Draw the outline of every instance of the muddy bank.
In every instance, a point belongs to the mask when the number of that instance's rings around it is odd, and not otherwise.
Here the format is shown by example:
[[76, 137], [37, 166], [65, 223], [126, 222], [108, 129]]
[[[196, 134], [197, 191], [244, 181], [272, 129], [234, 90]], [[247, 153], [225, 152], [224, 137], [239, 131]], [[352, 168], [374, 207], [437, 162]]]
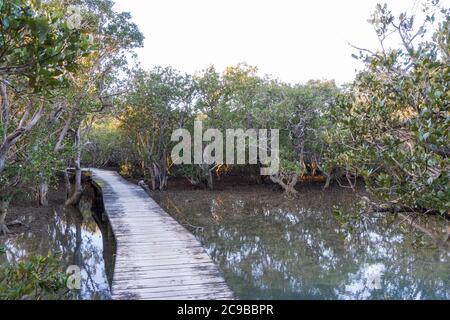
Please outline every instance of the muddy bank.
[[326, 200], [327, 205], [329, 205], [329, 201], [336, 200], [334, 204], [338, 204], [345, 201], [352, 202], [359, 196], [368, 196], [362, 183], [356, 186], [356, 194], [350, 189], [342, 189], [335, 185], [323, 191], [323, 183], [299, 183], [297, 187], [299, 193], [293, 198], [286, 197], [282, 190], [277, 185], [269, 183], [260, 185], [236, 178], [231, 178], [220, 181], [214, 190], [205, 190], [192, 187], [188, 182], [181, 179], [175, 179], [169, 182], [167, 190], [163, 191], [151, 191], [150, 195], [156, 199], [168, 198], [183, 202], [192, 202], [203, 201], [206, 199], [219, 199], [217, 201], [230, 202], [236, 199], [243, 199], [255, 205], [269, 203], [274, 207], [284, 208], [297, 204], [301, 204], [306, 207], [321, 205]]
[[[61, 208], [66, 200], [65, 186], [62, 182], [58, 182], [50, 186], [48, 195], [49, 205], [44, 207], [38, 205], [38, 201], [31, 190], [18, 193], [12, 200], [9, 207], [6, 222], [11, 225], [8, 226], [11, 232], [10, 236], [23, 232], [26, 230], [33, 232], [39, 232], [43, 226], [47, 225], [50, 220], [54, 218], [54, 213], [60, 211]], [[94, 190], [87, 183], [83, 196], [86, 199], [91, 199], [94, 195]], [[85, 202], [81, 205], [86, 205], [86, 200]]]
[[52, 186], [49, 191], [49, 206], [45, 207], [39, 206], [37, 201], [31, 191], [28, 193], [22, 192], [17, 194], [10, 203], [6, 220], [9, 225], [9, 229], [11, 233], [9, 237], [19, 234], [26, 231], [35, 232], [39, 232], [54, 216], [54, 212], [63, 204], [66, 199], [66, 195], [63, 184], [57, 184]]

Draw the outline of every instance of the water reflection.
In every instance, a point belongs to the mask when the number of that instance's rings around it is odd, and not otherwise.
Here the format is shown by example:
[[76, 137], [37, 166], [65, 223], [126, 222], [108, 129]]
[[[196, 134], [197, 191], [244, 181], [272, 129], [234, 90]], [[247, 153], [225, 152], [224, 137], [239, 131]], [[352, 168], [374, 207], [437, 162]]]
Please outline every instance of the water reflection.
[[[399, 226], [400, 220], [392, 215], [380, 215], [358, 216], [354, 214], [355, 197], [346, 190], [337, 189], [328, 193], [312, 190], [303, 190], [300, 199], [296, 201], [287, 201], [282, 197], [265, 191], [251, 192], [230, 191], [220, 192], [182, 191], [154, 194], [154, 198], [177, 219], [188, 226], [199, 226], [191, 229], [207, 249], [212, 258], [218, 263], [232, 289], [243, 299], [450, 299], [450, 253], [447, 248], [439, 247], [425, 236], [410, 229], [403, 231]], [[342, 215], [338, 215], [332, 210], [335, 205], [345, 210]]]
[[[31, 254], [35, 255], [40, 254], [45, 256], [49, 252], [60, 252], [64, 266], [77, 265], [81, 268], [81, 289], [75, 293], [74, 299], [111, 299], [110, 284], [112, 279], [114, 250], [114, 239], [108, 223], [102, 220], [101, 214], [91, 212], [92, 200], [88, 197], [83, 197], [79, 210], [64, 207], [50, 208], [48, 214], [43, 217], [39, 217], [41, 227], [31, 229], [20, 234], [6, 238], [0, 238], [0, 245], [6, 248], [6, 255], [0, 256], [0, 264], [6, 262], [14, 263], [19, 261]], [[23, 217], [24, 224], [31, 225], [36, 218], [32, 215]]]

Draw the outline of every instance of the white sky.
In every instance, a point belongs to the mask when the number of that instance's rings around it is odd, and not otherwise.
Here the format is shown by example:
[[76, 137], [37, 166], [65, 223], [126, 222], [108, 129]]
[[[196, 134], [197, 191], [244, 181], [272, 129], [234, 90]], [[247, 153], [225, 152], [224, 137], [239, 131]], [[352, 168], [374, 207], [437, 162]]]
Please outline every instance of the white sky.
[[[353, 80], [357, 61], [350, 56], [356, 51], [348, 45], [347, 41], [360, 47], [377, 48], [377, 39], [372, 27], [367, 21], [374, 9], [377, 2], [386, 2], [393, 12], [410, 11], [415, 7], [416, 0], [246, 0], [116, 0], [116, 10], [131, 12], [133, 18], [145, 36], [145, 48], [138, 50], [140, 60], [144, 68], [151, 68], [156, 65], [170, 65], [184, 72], [193, 73], [212, 64], [221, 72], [226, 66], [244, 62], [258, 67], [261, 74], [269, 74], [288, 82], [305, 82], [310, 79], [335, 79], [340, 83]], [[447, 5], [450, 0], [443, 0]]]

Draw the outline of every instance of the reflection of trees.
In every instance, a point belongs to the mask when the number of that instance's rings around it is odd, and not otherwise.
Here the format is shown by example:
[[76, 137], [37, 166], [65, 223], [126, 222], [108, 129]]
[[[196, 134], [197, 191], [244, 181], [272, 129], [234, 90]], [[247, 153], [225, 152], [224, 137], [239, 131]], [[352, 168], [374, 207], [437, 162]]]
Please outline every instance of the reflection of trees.
[[105, 271], [108, 281], [110, 288], [112, 284], [114, 270], [116, 250], [116, 244], [113, 232], [111, 226], [108, 221], [106, 215], [103, 214], [103, 211], [94, 211], [93, 216], [99, 227], [101, 231], [103, 243], [103, 256], [105, 268]]
[[[40, 217], [42, 227], [37, 230], [30, 230], [18, 236], [5, 239], [4, 245], [7, 249], [8, 261], [13, 263], [23, 259], [32, 254], [40, 254], [45, 255], [49, 252], [59, 252], [64, 265], [79, 265], [82, 271], [82, 289], [78, 294], [79, 298], [98, 299], [108, 298], [110, 294], [109, 284], [105, 272], [103, 244], [111, 238], [111, 233], [106, 233], [109, 238], [105, 239], [101, 235], [108, 228], [103, 224], [100, 229], [93, 218], [90, 209], [91, 200], [84, 198], [79, 210], [63, 207], [53, 208], [46, 217]], [[111, 264], [107, 269], [112, 275]], [[114, 243], [109, 243], [109, 247], [114, 247]], [[109, 248], [108, 253], [114, 250]]]
[[[413, 246], [418, 234], [404, 233], [394, 226], [392, 216], [379, 215], [352, 217], [349, 199], [334, 193], [331, 199], [323, 198], [314, 203], [293, 202], [274, 206], [270, 199], [257, 201], [247, 199], [236, 192], [234, 200], [225, 199], [215, 194], [203, 200], [188, 198], [191, 194], [170, 195], [170, 199], [161, 199], [161, 204], [177, 218], [187, 220], [190, 224], [205, 227], [204, 231], [196, 233], [214, 260], [219, 264], [232, 288], [243, 298], [335, 298], [443, 298], [450, 299], [450, 285], [448, 265], [450, 256], [449, 252], [437, 249], [424, 238], [420, 247]], [[381, 290], [370, 286], [372, 266], [381, 266], [378, 276], [381, 278]], [[337, 218], [332, 213], [332, 206], [338, 203], [347, 203], [348, 216]], [[205, 192], [202, 197], [208, 197]]]

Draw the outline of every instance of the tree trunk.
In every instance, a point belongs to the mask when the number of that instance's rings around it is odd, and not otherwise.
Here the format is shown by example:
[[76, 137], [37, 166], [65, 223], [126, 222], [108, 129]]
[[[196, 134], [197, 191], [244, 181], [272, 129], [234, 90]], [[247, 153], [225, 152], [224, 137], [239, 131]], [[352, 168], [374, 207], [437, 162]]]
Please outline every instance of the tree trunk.
[[3, 171], [6, 165], [6, 158], [7, 154], [6, 150], [4, 151], [0, 150], [0, 174]]
[[300, 160], [300, 164], [302, 167], [302, 174], [304, 175], [306, 173], [307, 169], [305, 162], [305, 156], [304, 145], [304, 141], [301, 142], [300, 151], [300, 156], [299, 154]]
[[158, 163], [154, 162], [153, 163], [148, 170], [150, 174], [150, 177], [152, 186], [152, 190], [164, 190], [166, 187], [168, 178], [167, 171], [163, 165], [161, 170], [161, 166]]
[[75, 139], [75, 143], [77, 150], [76, 157], [74, 162], [75, 168], [75, 186], [74, 191], [71, 197], [66, 201], [65, 206], [74, 206], [78, 205], [82, 195], [83, 191], [82, 179], [81, 160], [81, 125], [79, 125], [76, 134]]
[[213, 173], [212, 175], [210, 171], [207, 176], [207, 185], [209, 190], [213, 190], [214, 188], [213, 177]]
[[[9, 151], [17, 142], [37, 124], [44, 114], [44, 110], [43, 105], [34, 113], [30, 120], [30, 114], [34, 103], [30, 100], [27, 107], [23, 113], [22, 117], [19, 123], [17, 128], [9, 134], [4, 136], [0, 145], [0, 174], [5, 169], [7, 156]], [[6, 94], [3, 89], [0, 89], [3, 102], [7, 101], [3, 95]]]
[[[168, 173], [167, 164], [164, 155], [162, 161], [163, 161], [161, 166], [162, 170], [160, 170], [160, 190], [162, 190], [166, 189], [167, 185], [168, 177]], [[163, 154], [165, 155], [165, 153]]]
[[298, 193], [295, 187], [297, 185], [298, 181], [298, 175], [296, 174], [294, 174], [290, 177], [291, 179], [287, 185], [285, 192], [288, 196], [292, 196], [297, 194]]
[[70, 197], [65, 203], [66, 206], [77, 206], [82, 196], [83, 191], [82, 180], [82, 173], [81, 168], [76, 166], [75, 169], [76, 169], [75, 174], [75, 186], [74, 191]]
[[151, 188], [154, 192], [155, 191], [157, 187], [156, 186], [156, 179], [154, 171], [152, 166], [151, 165], [148, 169], [149, 175], [150, 173]]
[[260, 185], [264, 184], [263, 176], [261, 176], [261, 169], [260, 165], [256, 166], [251, 166], [250, 169], [250, 176], [253, 181], [258, 185]]
[[206, 185], [209, 190], [213, 190], [214, 188], [213, 174], [212, 172], [214, 169], [214, 167], [212, 168], [209, 167], [209, 165], [203, 164], [201, 166], [200, 164], [201, 176], [201, 180], [205, 181], [206, 183]]
[[160, 190], [162, 190], [166, 189], [167, 185], [168, 177], [167, 173], [164, 171], [162, 171], [161, 176], [160, 186]]
[[48, 206], [48, 191], [49, 189], [47, 179], [43, 178], [40, 183], [38, 191], [38, 197], [39, 205], [42, 206]]
[[65, 170], [64, 173], [64, 177], [66, 193], [66, 200], [69, 199], [70, 196], [72, 192], [72, 187], [70, 181], [69, 174], [67, 170]]
[[6, 217], [8, 210], [9, 205], [9, 201], [5, 200], [0, 200], [0, 235], [4, 234], [5, 235], [9, 233], [9, 229], [7, 228], [6, 221]]
[[323, 189], [324, 190], [329, 188], [331, 181], [331, 174], [326, 174], [324, 173], [326, 177], [326, 181], [324, 186]]

